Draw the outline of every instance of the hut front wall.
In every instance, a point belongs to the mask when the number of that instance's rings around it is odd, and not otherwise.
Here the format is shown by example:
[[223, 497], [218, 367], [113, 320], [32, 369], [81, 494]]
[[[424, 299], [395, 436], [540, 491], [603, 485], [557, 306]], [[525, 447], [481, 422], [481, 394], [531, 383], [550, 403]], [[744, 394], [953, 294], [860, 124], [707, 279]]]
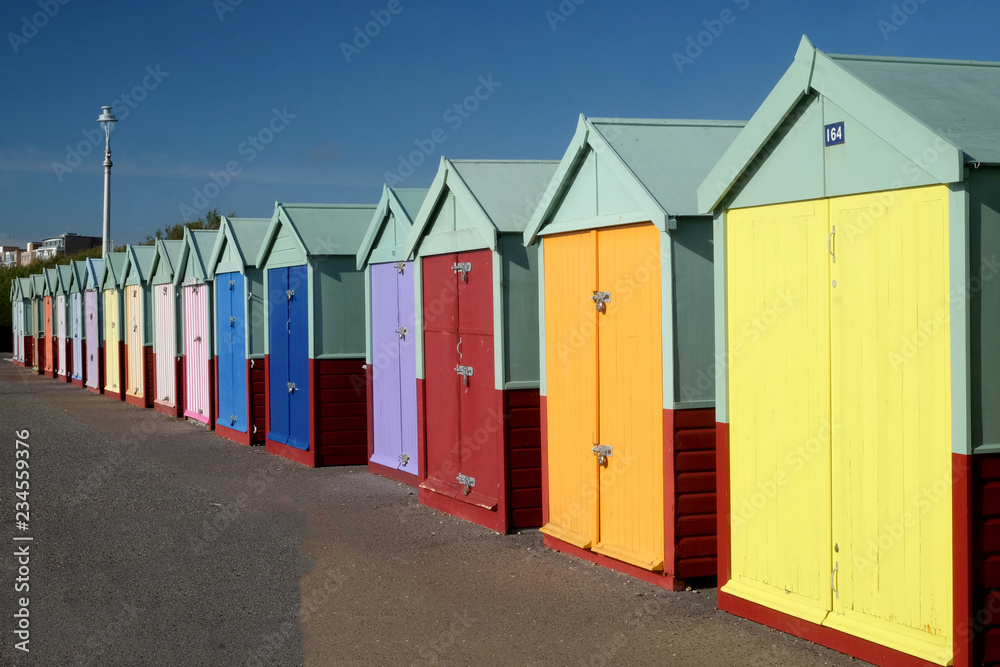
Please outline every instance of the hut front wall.
[[[673, 311], [671, 324], [674, 328], [672, 357], [673, 377], [668, 380], [673, 383], [674, 405], [663, 407], [676, 409], [693, 408], [705, 408], [714, 406], [717, 367], [714, 346], [713, 270], [712, 227], [711, 218], [680, 218], [676, 229], [669, 232], [672, 260], [671, 270]], [[659, 261], [658, 255], [648, 261]]]
[[365, 283], [364, 272], [357, 269], [355, 257], [343, 257], [317, 258], [311, 259], [313, 293], [309, 315], [312, 334], [311, 358], [365, 358]]
[[502, 268], [502, 316], [501, 321], [504, 349], [503, 377], [498, 379], [499, 389], [538, 389], [540, 379], [540, 365], [538, 339], [539, 329], [538, 245], [525, 247], [521, 236], [504, 234], [499, 238], [499, 257]]

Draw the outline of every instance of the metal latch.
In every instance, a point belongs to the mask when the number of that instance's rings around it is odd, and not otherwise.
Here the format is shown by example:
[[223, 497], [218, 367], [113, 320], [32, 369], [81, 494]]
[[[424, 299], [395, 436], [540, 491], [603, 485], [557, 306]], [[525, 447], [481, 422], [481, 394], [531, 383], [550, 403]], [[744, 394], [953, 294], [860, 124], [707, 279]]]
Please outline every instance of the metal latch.
[[286, 290], [286, 292], [289, 301], [291, 301], [293, 297], [295, 292], [293, 289]]
[[133, 332], [136, 332], [137, 330], [137, 324], [133, 324]]
[[457, 480], [463, 488], [462, 495], [469, 495], [473, 486], [475, 486], [476, 482], [475, 478], [462, 474], [457, 475]]
[[463, 384], [468, 386], [469, 379], [473, 374], [473, 367], [459, 365], [454, 368], [455, 372], [463, 377]]
[[593, 294], [592, 299], [595, 303], [598, 312], [606, 312], [606, 305], [610, 300], [611, 292], [594, 291]]
[[410, 456], [406, 453], [401, 453], [399, 456], [400, 466], [404, 467], [408, 464], [410, 460]]
[[230, 318], [230, 322], [231, 326], [235, 324], [236, 320], [235, 316], [231, 316]]
[[235, 415], [231, 415], [231, 424], [235, 424], [237, 420], [237, 416], [234, 414]]
[[229, 287], [231, 290], [234, 289], [235, 284], [235, 280], [234, 279], [230, 279], [229, 282]]
[[400, 262], [396, 262], [394, 266], [399, 274], [403, 274], [405, 269], [406, 263], [405, 261], [398, 261]]
[[457, 273], [461, 273], [461, 277], [464, 282], [468, 282], [468, 274], [471, 270], [471, 262], [457, 262], [451, 267], [453, 271]]
[[404, 339], [407, 332], [407, 328], [401, 326], [394, 331], [398, 334], [399, 339]]
[[289, 394], [293, 393], [296, 387], [295, 383], [291, 382], [287, 382], [289, 383], [286, 383], [288, 390]]
[[165, 295], [167, 294], [167, 289], [168, 289], [166, 285], [165, 284], [162, 288], [162, 294]]
[[192, 340], [195, 342], [200, 342], [202, 341], [202, 337], [201, 336], [197, 336]]
[[198, 294], [199, 285], [194, 285], [193, 288], [193, 294]]
[[599, 466], [605, 465], [608, 457], [612, 456], [613, 452], [612, 446], [595, 444], [592, 448], [592, 452], [598, 457], [598, 462]]

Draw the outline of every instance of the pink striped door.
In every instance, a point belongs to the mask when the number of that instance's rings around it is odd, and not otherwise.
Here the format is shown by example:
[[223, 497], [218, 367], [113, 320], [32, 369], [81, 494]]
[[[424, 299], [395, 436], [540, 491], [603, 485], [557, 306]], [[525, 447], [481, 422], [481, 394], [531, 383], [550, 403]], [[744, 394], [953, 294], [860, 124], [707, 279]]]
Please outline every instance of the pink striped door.
[[163, 284], [153, 286], [154, 302], [154, 319], [155, 325], [154, 336], [156, 376], [156, 392], [155, 401], [168, 406], [176, 406], [176, 380], [175, 376], [176, 338], [176, 303], [173, 284]]
[[184, 334], [185, 380], [184, 413], [185, 417], [208, 424], [209, 420], [210, 395], [209, 388], [209, 364], [210, 352], [208, 330], [208, 286], [203, 284], [196, 284], [184, 286]]

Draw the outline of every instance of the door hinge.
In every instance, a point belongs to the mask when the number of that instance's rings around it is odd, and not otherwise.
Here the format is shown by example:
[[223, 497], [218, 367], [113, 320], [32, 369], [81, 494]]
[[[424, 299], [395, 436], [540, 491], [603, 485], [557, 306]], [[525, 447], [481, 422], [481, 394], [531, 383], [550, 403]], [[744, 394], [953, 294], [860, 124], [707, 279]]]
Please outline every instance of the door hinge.
[[598, 312], [606, 312], [606, 305], [610, 300], [611, 295], [610, 292], [594, 291], [591, 298], [595, 303]]
[[457, 262], [451, 267], [454, 272], [461, 274], [461, 278], [464, 282], [468, 282], [468, 274], [471, 270], [471, 262]]
[[463, 489], [462, 491], [463, 495], [469, 495], [472, 489], [476, 484], [475, 478], [462, 474], [457, 475], [457, 480], [461, 486], [462, 485]]
[[598, 464], [599, 466], [603, 466], [607, 461], [608, 457], [612, 456], [613, 452], [612, 446], [604, 445], [594, 444], [591, 451], [597, 456]]
[[399, 456], [400, 466], [404, 467], [408, 464], [410, 460], [410, 456], [406, 453], [401, 453]]
[[407, 332], [407, 328], [401, 326], [394, 331], [398, 334], [399, 339], [404, 339]]
[[400, 261], [395, 263], [395, 267], [399, 275], [400, 274], [404, 274], [406, 263], [405, 261]]
[[473, 367], [469, 366], [457, 365], [454, 370], [457, 374], [462, 376], [464, 385], [468, 385], [469, 381], [469, 377], [473, 376]]

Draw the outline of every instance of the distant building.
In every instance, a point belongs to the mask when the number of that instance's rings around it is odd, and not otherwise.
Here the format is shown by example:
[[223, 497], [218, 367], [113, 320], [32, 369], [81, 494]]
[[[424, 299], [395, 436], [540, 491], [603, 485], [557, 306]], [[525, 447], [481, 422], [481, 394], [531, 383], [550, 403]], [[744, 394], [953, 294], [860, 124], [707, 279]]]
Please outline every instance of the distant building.
[[20, 265], [21, 257], [24, 252], [24, 249], [14, 246], [10, 246], [0, 245], [0, 264], [4, 267], [12, 267]]
[[92, 248], [101, 246], [103, 237], [83, 236], [73, 233], [65, 233], [58, 236], [45, 239], [40, 243], [34, 242], [27, 244], [27, 250], [23, 252], [20, 258], [21, 265], [26, 265], [37, 260], [46, 260], [61, 255], [72, 255]]

